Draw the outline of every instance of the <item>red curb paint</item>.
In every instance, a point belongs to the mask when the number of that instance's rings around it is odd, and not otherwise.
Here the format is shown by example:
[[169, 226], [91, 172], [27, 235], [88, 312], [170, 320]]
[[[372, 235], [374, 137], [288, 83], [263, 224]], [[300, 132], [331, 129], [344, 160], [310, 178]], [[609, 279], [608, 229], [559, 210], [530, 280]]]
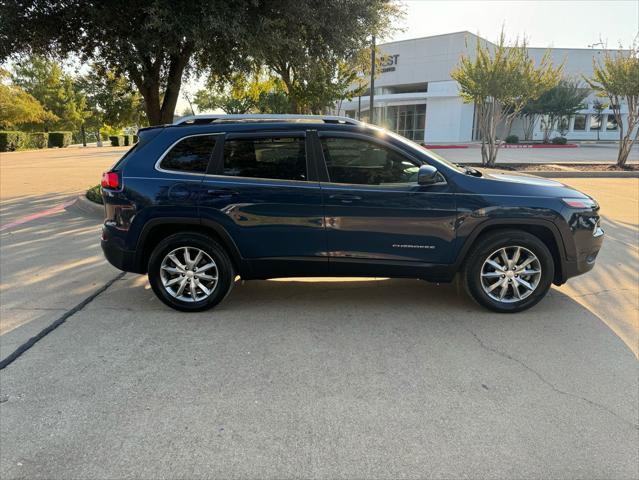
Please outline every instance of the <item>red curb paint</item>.
[[500, 147], [507, 149], [524, 149], [535, 148], [533, 149], [542, 148], [577, 148], [580, 146], [576, 144], [557, 145], [551, 144], [507, 144]]
[[51, 208], [22, 217], [14, 221], [4, 225], [0, 226], [0, 232], [4, 231], [31, 221], [36, 219], [56, 213], [60, 212], [75, 202], [75, 198], [74, 200], [70, 200], [64, 203]]
[[438, 145], [434, 144], [436, 145], [424, 145], [424, 148], [431, 149], [464, 149], [469, 148], [468, 145]]

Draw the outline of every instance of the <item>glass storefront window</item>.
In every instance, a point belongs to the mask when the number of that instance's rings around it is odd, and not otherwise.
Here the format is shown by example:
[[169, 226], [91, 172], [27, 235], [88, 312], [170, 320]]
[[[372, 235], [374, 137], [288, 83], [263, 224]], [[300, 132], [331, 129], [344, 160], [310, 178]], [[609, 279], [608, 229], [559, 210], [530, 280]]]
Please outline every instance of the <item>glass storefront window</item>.
[[588, 117], [584, 114], [576, 114], [574, 118], [573, 131], [585, 131], [586, 125], [586, 117]]
[[590, 130], [600, 130], [601, 126], [601, 116], [597, 115], [590, 115]]
[[611, 131], [617, 130], [618, 124], [616, 119], [614, 115], [610, 114], [607, 117], [607, 119], [606, 130]]
[[[383, 117], [377, 116], [380, 120], [376, 123], [411, 140], [420, 141], [424, 141], [425, 120], [426, 104], [412, 105], [390, 106], [385, 108], [385, 114]], [[381, 115], [384, 113], [381, 112], [375, 115]]]

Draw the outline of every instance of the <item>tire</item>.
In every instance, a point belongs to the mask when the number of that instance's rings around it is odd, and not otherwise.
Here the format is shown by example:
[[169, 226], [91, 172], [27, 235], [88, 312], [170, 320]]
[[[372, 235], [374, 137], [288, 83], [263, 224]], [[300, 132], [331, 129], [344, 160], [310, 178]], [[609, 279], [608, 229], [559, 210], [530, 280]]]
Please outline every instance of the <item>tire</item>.
[[[176, 310], [187, 312], [195, 312], [207, 310], [218, 304], [230, 293], [235, 281], [235, 272], [231, 261], [224, 248], [208, 236], [193, 232], [173, 234], [161, 241], [155, 248], [150, 257], [148, 267], [148, 279], [155, 294], [163, 303]], [[183, 283], [182, 291], [179, 290]]]
[[[499, 313], [516, 313], [530, 308], [539, 302], [548, 292], [554, 277], [554, 263], [552, 255], [548, 248], [538, 237], [520, 230], [501, 230], [482, 236], [467, 257], [463, 274], [465, 286], [470, 296], [482, 306]], [[528, 264], [520, 268], [524, 264], [530, 260]]]

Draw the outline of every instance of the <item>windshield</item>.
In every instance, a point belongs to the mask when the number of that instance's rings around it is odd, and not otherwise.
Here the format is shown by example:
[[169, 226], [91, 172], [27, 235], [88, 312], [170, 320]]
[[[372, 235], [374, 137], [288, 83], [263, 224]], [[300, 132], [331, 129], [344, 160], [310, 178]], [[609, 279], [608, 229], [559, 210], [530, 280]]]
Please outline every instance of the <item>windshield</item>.
[[449, 168], [464, 174], [464, 170], [457, 165], [439, 155], [400, 135], [383, 129], [379, 129], [389, 136], [401, 143], [409, 149], [413, 151], [418, 155], [425, 155], [437, 162], [443, 164]]

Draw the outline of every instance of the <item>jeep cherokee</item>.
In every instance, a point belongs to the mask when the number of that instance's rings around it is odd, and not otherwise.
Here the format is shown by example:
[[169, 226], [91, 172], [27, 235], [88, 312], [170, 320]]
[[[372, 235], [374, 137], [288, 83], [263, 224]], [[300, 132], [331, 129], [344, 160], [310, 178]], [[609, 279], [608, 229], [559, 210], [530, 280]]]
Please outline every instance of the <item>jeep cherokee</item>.
[[589, 196], [552, 180], [508, 172], [459, 166], [394, 133], [344, 117], [272, 115], [214, 115], [187, 117], [172, 125], [140, 129], [138, 141], [101, 180], [106, 217], [102, 234], [102, 247], [108, 261], [121, 270], [148, 275], [151, 287], [162, 302], [180, 311], [201, 311], [217, 305], [230, 291], [238, 274], [244, 280], [299, 276], [373, 276], [414, 278], [449, 283], [458, 273], [470, 295], [481, 305], [498, 312], [517, 312], [531, 307], [543, 298], [553, 283], [557, 285], [592, 269], [603, 239], [598, 204]]

